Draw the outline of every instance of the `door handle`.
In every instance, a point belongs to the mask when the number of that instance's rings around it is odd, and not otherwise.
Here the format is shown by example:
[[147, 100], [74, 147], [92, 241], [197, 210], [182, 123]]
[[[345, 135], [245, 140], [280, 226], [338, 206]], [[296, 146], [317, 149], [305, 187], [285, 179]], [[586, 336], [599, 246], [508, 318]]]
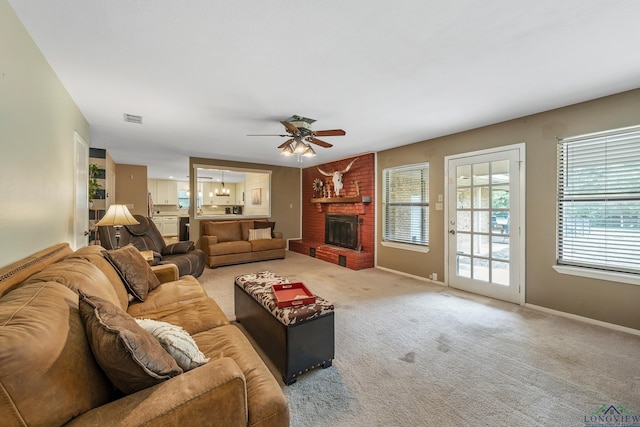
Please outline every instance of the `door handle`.
[[452, 229], [453, 230], [449, 230], [449, 234], [454, 235], [456, 234], [456, 231]]

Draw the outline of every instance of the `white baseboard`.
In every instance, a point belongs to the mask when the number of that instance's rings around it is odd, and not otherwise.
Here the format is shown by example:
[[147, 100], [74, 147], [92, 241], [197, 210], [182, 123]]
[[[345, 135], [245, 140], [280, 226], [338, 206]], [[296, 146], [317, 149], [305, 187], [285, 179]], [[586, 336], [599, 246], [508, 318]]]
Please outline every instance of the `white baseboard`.
[[446, 286], [445, 282], [435, 281], [431, 279], [420, 276], [413, 275], [408, 273], [391, 269], [383, 267], [377, 266], [374, 268], [378, 269], [396, 274], [408, 277], [425, 282], [431, 283], [442, 286]]
[[628, 333], [633, 335], [640, 336], [640, 330], [635, 329], [622, 326], [577, 315], [556, 310], [532, 304], [528, 303], [525, 303], [524, 306], [529, 308], [547, 313], [554, 314], [563, 317], [572, 319], [591, 324], [615, 330]]

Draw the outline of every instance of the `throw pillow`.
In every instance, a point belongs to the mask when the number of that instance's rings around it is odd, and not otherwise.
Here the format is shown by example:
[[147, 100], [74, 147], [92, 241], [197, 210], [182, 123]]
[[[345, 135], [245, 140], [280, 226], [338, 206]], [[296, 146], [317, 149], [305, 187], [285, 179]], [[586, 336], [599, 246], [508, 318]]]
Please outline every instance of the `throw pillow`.
[[275, 237], [273, 233], [275, 228], [275, 222], [259, 221], [254, 221], [254, 229], [258, 229], [269, 228], [271, 229], [271, 234], [272, 238]]
[[135, 319], [140, 326], [155, 337], [166, 351], [174, 358], [183, 371], [187, 371], [207, 363], [209, 360], [199, 349], [195, 341], [189, 334], [189, 333], [180, 327], [169, 323], [150, 319]]
[[144, 301], [150, 289], [154, 289], [161, 284], [137, 248], [131, 245], [119, 249], [106, 251], [103, 253], [106, 259], [111, 263], [118, 273], [130, 294], [140, 301]]
[[130, 394], [154, 385], [178, 375], [183, 372], [174, 359], [164, 350], [160, 344], [152, 335], [137, 324], [133, 317], [117, 306], [100, 298], [86, 295], [79, 290], [79, 310], [90, 346], [96, 360], [106, 375], [116, 387], [126, 394]]
[[271, 230], [270, 228], [266, 228], [264, 229], [250, 229], [249, 232], [249, 241], [255, 240], [266, 239], [271, 239]]

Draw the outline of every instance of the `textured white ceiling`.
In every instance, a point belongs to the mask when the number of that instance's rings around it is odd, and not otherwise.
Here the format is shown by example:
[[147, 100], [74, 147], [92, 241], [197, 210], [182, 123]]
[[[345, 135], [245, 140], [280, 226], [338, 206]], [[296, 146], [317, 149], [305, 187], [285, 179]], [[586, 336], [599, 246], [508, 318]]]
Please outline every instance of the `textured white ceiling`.
[[[294, 166], [307, 166], [420, 141], [640, 87], [640, 0], [488, 0], [409, 0], [383, 1], [357, 0], [273, 1], [152, 0], [8, 0], [91, 125], [91, 147], [106, 148], [117, 163], [148, 165], [149, 177], [186, 179], [189, 156]], [[333, 149], [316, 148], [318, 156], [301, 164], [296, 159], [280, 156], [276, 146], [285, 141], [279, 137], [250, 137], [246, 134], [283, 134], [279, 121], [295, 114], [316, 119], [314, 130], [343, 128], [347, 136], [322, 138], [334, 145]], [[144, 125], [124, 123], [123, 113], [144, 116]]]

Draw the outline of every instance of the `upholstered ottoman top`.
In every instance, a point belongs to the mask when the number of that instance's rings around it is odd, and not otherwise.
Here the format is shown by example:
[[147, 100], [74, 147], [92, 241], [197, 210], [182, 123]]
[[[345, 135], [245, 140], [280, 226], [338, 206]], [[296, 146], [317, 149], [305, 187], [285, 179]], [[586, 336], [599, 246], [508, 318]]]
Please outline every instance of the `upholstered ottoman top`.
[[288, 307], [280, 309], [278, 307], [272, 291], [271, 284], [290, 283], [289, 280], [270, 271], [262, 271], [257, 273], [242, 275], [235, 278], [235, 285], [240, 287], [268, 310], [284, 325], [293, 325], [319, 317], [331, 313], [334, 309], [334, 305], [322, 298], [316, 295], [316, 302], [312, 304]]

